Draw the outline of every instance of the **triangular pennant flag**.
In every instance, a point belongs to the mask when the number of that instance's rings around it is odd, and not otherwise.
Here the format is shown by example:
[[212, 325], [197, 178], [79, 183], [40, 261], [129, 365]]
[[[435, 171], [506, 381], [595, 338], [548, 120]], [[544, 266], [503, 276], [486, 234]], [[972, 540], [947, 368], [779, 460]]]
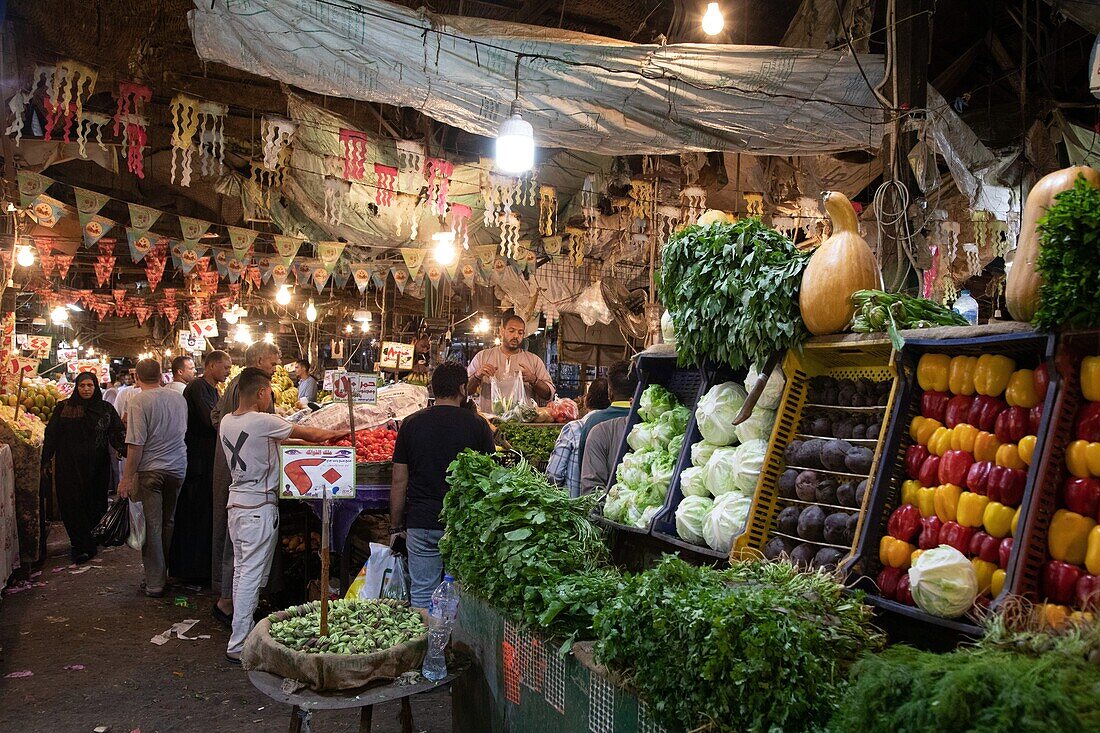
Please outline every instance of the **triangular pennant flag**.
[[258, 234], [255, 230], [229, 226], [231, 227], [227, 227], [234, 252], [243, 257], [248, 252], [252, 245]]
[[215, 248], [213, 258], [219, 276], [225, 278], [228, 274], [228, 266], [229, 254], [227, 250]]
[[30, 203], [30, 216], [41, 226], [52, 228], [64, 217], [65, 212], [64, 203], [45, 194], [40, 194]]
[[194, 267], [200, 263], [207, 248], [204, 246], [196, 248], [184, 242], [180, 242], [175, 244], [172, 249], [173, 257], [179, 269], [186, 274], [191, 272]]
[[308, 287], [312, 279], [313, 267], [309, 261], [305, 260], [300, 260], [294, 263], [293, 269], [296, 280], [298, 286], [303, 287]]
[[174, 326], [178, 319], [180, 312], [178, 305], [167, 302], [163, 304], [163, 311], [170, 324]]
[[336, 289], [344, 289], [346, 286], [351, 275], [351, 267], [346, 260], [342, 259], [337, 262], [335, 267], [332, 271], [332, 276]]
[[76, 201], [77, 209], [80, 214], [93, 215], [98, 213], [109, 201], [110, 197], [97, 192], [74, 186], [73, 189]]
[[444, 267], [444, 271], [450, 281], [454, 280], [458, 271], [459, 263], [456, 261]]
[[496, 255], [497, 247], [494, 243], [489, 245], [481, 245], [473, 248], [479, 263], [483, 269], [487, 270], [492, 268]]
[[262, 281], [262, 275], [260, 271], [260, 268], [254, 265], [250, 265], [244, 273], [246, 281], [251, 282], [253, 288], [260, 288]]
[[322, 263], [318, 262], [317, 266], [314, 267], [312, 273], [312, 278], [315, 286], [319, 293], [323, 291], [331, 276], [330, 270], [326, 267]]
[[384, 265], [379, 267], [375, 267], [370, 269], [371, 274], [374, 284], [377, 289], [382, 289], [384, 286], [387, 273], [387, 269]]
[[130, 227], [141, 232], [147, 231], [153, 226], [160, 216], [161, 212], [153, 208], [131, 203], [128, 205], [130, 221]]
[[103, 237], [116, 226], [116, 222], [110, 220], [98, 215], [91, 215], [79, 212], [78, 216], [81, 221], [83, 240], [85, 247], [92, 247]]
[[400, 266], [393, 266], [390, 271], [399, 290], [399, 292], [404, 293], [406, 285], [407, 285], [410, 279], [408, 270]]
[[145, 257], [155, 246], [153, 236], [145, 232], [132, 229], [127, 229], [127, 237], [132, 261], [136, 263], [142, 261]]
[[40, 266], [45, 277], [50, 277], [55, 267], [56, 259], [54, 255], [40, 252], [39, 257]]
[[215, 271], [203, 272], [201, 275], [202, 288], [205, 293], [212, 295], [218, 292], [218, 274], [216, 270]]
[[298, 252], [304, 240], [292, 237], [277, 235], [273, 235], [275, 251], [282, 260], [283, 264], [290, 266]]
[[272, 261], [269, 271], [270, 278], [280, 287], [285, 283], [290, 273], [290, 268], [280, 262], [276, 262]]
[[94, 270], [98, 287], [104, 287], [110, 279], [115, 263], [115, 256], [108, 254], [100, 254], [94, 266]]
[[271, 271], [275, 263], [271, 257], [264, 255], [254, 257], [253, 262], [261, 271], [262, 282], [265, 283], [269, 282], [271, 275]]
[[322, 263], [331, 269], [335, 264], [346, 247], [346, 242], [326, 241], [317, 243], [317, 250], [318, 256]]
[[135, 304], [133, 307], [133, 312], [137, 319], [139, 325], [144, 325], [145, 322], [153, 309], [147, 304]]
[[471, 262], [464, 262], [461, 266], [461, 276], [464, 281], [471, 285], [475, 283], [477, 272], [475, 265]]
[[431, 264], [426, 269], [426, 276], [433, 286], [438, 286], [442, 278], [443, 272], [441, 267], [435, 264]]
[[357, 287], [360, 294], [363, 294], [372, 279], [372, 274], [370, 269], [365, 263], [358, 263], [351, 266], [352, 274]]
[[57, 273], [60, 279], [65, 279], [66, 277], [74, 257], [73, 255], [57, 255], [55, 259], [57, 267]]
[[199, 239], [210, 229], [211, 222], [189, 217], [181, 216], [178, 217], [183, 239], [190, 241], [194, 241]]
[[156, 290], [163, 276], [166, 264], [166, 258], [160, 256], [156, 253], [149, 253], [144, 260], [145, 271], [151, 292]]
[[238, 279], [246, 272], [249, 266], [251, 259], [246, 252], [239, 256], [234, 252], [229, 255], [226, 264], [230, 283], [237, 283]]
[[22, 170], [17, 172], [17, 177], [21, 206], [26, 207], [32, 206], [36, 199], [43, 194], [54, 181], [40, 174], [29, 171]]
[[423, 249], [417, 248], [401, 248], [400, 251], [409, 273], [414, 280], [424, 262], [425, 253]]

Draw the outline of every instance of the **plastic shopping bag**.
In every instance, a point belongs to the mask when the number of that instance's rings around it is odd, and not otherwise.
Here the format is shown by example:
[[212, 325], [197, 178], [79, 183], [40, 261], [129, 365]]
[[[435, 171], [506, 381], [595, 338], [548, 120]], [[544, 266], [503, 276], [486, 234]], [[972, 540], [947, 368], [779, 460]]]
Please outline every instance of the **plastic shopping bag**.
[[123, 545], [127, 541], [129, 534], [129, 523], [128, 500], [123, 498], [116, 498], [92, 532], [93, 539], [99, 544], [106, 547]]
[[369, 600], [381, 598], [383, 589], [389, 576], [393, 571], [397, 556], [393, 552], [390, 547], [376, 543], [370, 543], [370, 554], [356, 578], [352, 583], [344, 598], [353, 599]]
[[144, 544], [146, 536], [146, 526], [142, 502], [130, 500], [129, 503], [129, 534], [127, 539], [127, 543], [132, 549], [141, 550]]
[[409, 585], [406, 558], [402, 555], [394, 555], [394, 566], [384, 585], [383, 598], [407, 602], [411, 601], [411, 594]]
[[515, 408], [525, 404], [526, 396], [521, 373], [517, 371], [513, 372], [506, 371], [490, 378], [491, 409], [494, 415], [503, 416]]

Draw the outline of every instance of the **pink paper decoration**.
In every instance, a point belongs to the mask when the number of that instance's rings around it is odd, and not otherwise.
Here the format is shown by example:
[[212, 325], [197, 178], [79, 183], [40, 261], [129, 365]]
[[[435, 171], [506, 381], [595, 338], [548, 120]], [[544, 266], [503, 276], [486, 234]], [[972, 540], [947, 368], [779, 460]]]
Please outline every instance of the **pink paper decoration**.
[[368, 141], [366, 134], [360, 131], [348, 129], [340, 129], [340, 137], [344, 150], [344, 178], [348, 180], [361, 180], [365, 172], [365, 159]]
[[451, 176], [454, 169], [454, 164], [443, 159], [428, 157], [425, 164], [425, 177], [428, 183], [428, 198], [432, 203], [432, 209], [435, 214], [441, 216], [446, 213], [446, 200]]
[[376, 192], [375, 201], [378, 206], [389, 207], [393, 205], [398, 171], [396, 167], [375, 163], [374, 166], [376, 178]]

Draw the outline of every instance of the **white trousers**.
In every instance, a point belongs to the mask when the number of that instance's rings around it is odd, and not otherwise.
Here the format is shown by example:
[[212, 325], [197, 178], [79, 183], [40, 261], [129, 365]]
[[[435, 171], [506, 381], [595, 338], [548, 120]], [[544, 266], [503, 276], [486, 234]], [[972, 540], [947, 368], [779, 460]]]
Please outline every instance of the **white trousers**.
[[227, 650], [231, 654], [239, 654], [243, 648], [245, 640], [254, 625], [253, 616], [258, 604], [260, 590], [266, 584], [272, 559], [278, 544], [278, 507], [273, 504], [267, 504], [253, 509], [229, 508], [228, 513], [228, 532], [232, 543], [234, 559], [233, 590], [234, 601], [232, 630]]

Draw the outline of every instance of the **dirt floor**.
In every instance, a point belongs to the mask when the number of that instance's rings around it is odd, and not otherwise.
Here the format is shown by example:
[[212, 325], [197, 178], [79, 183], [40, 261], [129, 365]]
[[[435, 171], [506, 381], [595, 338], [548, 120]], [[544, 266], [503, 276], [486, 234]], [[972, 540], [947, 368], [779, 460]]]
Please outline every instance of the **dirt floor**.
[[[207, 733], [242, 730], [279, 731], [288, 729], [291, 708], [270, 700], [251, 686], [245, 672], [223, 660], [229, 632], [210, 618], [211, 596], [173, 588], [164, 599], [150, 599], [140, 595], [141, 554], [127, 547], [110, 548], [82, 567], [69, 566], [64, 529], [56, 525], [51, 532], [51, 555], [27, 589], [13, 593], [8, 590], [0, 602], [0, 731], [67, 733], [89, 733], [101, 725], [113, 733], [185, 731]], [[450, 733], [452, 705], [446, 689], [412, 698], [415, 732]], [[313, 715], [312, 729], [317, 733], [358, 731], [358, 711], [321, 711]], [[397, 733], [399, 704], [394, 701], [375, 708], [373, 731]], [[185, 636], [210, 635], [208, 639], [182, 640], [174, 637], [159, 647], [149, 639], [187, 618], [199, 621]]]

